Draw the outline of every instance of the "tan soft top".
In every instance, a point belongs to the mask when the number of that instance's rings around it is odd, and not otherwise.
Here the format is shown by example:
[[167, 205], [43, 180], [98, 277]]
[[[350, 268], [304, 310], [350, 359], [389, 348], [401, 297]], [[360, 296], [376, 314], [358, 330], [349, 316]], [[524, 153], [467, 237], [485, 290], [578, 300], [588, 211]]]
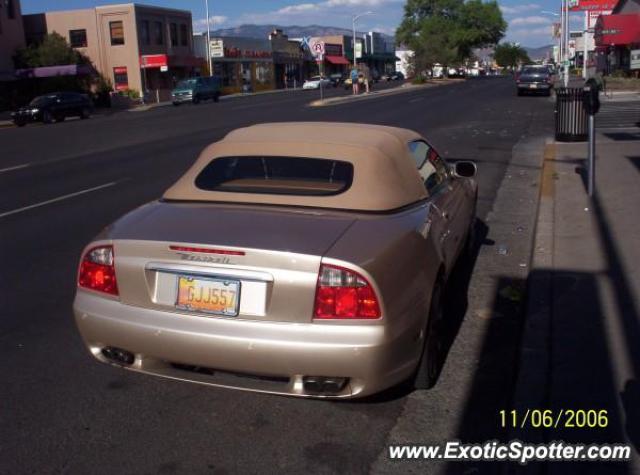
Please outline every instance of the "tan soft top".
[[[398, 208], [426, 198], [427, 193], [409, 151], [407, 143], [423, 138], [413, 131], [392, 127], [348, 123], [302, 122], [298, 123], [272, 123], [256, 125], [231, 131], [224, 139], [205, 148], [195, 163], [164, 195], [164, 199], [307, 206], [372, 211], [384, 211]], [[215, 191], [202, 190], [196, 187], [195, 179], [212, 160], [219, 157], [239, 157], [243, 156], [274, 156], [328, 159], [350, 162], [354, 168], [352, 186], [342, 193], [328, 196], [303, 196]]]

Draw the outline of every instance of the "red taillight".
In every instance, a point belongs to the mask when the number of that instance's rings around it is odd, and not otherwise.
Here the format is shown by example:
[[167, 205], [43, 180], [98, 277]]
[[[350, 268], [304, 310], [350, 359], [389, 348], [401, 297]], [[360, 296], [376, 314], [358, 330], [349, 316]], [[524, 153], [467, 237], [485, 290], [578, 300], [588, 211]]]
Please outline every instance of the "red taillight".
[[354, 271], [331, 265], [322, 264], [320, 270], [318, 280], [314, 310], [314, 317], [318, 319], [375, 319], [380, 317], [380, 308], [377, 296], [370, 284], [366, 279]]
[[78, 277], [78, 286], [89, 289], [113, 295], [118, 295], [118, 290], [115, 272], [113, 247], [109, 245], [96, 247], [89, 250], [85, 253], [81, 262]]

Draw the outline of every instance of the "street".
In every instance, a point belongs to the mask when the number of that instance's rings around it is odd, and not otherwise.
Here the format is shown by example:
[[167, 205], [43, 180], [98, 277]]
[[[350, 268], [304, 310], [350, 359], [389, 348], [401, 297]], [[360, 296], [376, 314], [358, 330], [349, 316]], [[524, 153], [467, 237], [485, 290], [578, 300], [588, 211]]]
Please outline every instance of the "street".
[[[531, 240], [507, 235], [496, 243], [489, 217], [503, 186], [513, 178], [507, 171], [517, 147], [551, 138], [553, 130], [553, 101], [545, 97], [517, 97], [511, 78], [486, 77], [312, 109], [306, 105], [318, 97], [318, 91], [261, 95], [193, 106], [161, 107], [143, 112], [122, 112], [45, 126], [0, 129], [0, 373], [3, 379], [0, 388], [0, 473], [363, 473], [390, 470], [380, 459], [397, 433], [406, 442], [422, 443], [453, 439], [480, 441], [507, 438], [506, 431], [498, 426], [498, 410], [509, 408], [516, 375], [521, 325], [519, 304], [510, 302], [511, 315], [489, 329], [467, 301], [491, 301], [501, 284], [476, 285], [486, 273], [497, 271], [487, 259], [478, 259], [475, 266], [458, 269], [448, 298], [452, 318], [450, 344], [438, 385], [430, 392], [411, 393], [401, 387], [362, 401], [332, 402], [289, 398], [214, 388], [136, 374], [98, 363], [87, 353], [76, 330], [71, 310], [80, 251], [99, 231], [125, 213], [158, 197], [191, 165], [201, 150], [235, 128], [263, 122], [296, 121], [364, 122], [410, 128], [425, 136], [445, 158], [475, 160], [478, 166], [479, 199], [477, 208], [480, 247], [504, 245], [519, 250], [527, 263]], [[458, 474], [463, 466], [433, 461], [433, 472]], [[537, 169], [529, 164], [528, 193], [537, 195]], [[419, 405], [420, 423], [407, 424], [407, 410]], [[536, 205], [523, 204], [520, 211], [527, 220], [535, 220]], [[517, 202], [520, 195], [501, 193], [501, 200]], [[476, 473], [501, 467], [478, 464]], [[530, 153], [542, 159], [542, 147]]]

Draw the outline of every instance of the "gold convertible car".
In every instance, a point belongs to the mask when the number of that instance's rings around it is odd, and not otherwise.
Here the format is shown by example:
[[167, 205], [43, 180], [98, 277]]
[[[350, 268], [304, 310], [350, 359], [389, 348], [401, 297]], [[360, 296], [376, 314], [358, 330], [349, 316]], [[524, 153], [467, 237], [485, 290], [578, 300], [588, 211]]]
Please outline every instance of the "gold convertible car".
[[448, 275], [472, 239], [477, 195], [475, 163], [460, 161], [450, 166], [418, 133], [398, 128], [359, 124], [311, 122], [262, 124], [236, 130], [205, 149], [192, 167], [159, 200], [138, 208], [109, 226], [85, 248], [79, 267], [74, 310], [77, 326], [91, 354], [100, 361], [139, 372], [211, 385], [295, 396], [345, 398], [370, 395], [412, 378], [416, 388], [430, 388], [437, 378], [438, 324], [444, 317], [441, 298]]

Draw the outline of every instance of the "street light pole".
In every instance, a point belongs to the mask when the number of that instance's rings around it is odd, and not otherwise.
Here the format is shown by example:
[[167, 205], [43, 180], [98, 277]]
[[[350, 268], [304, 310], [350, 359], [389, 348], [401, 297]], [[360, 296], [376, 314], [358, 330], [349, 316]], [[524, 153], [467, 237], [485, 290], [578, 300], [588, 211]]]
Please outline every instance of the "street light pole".
[[209, 76], [213, 76], [212, 65], [211, 47], [210, 32], [210, 22], [209, 11], [208, 0], [205, 0], [206, 17], [207, 35], [207, 51], [209, 71]]
[[353, 15], [352, 18], [352, 37], [353, 45], [352, 43], [353, 49], [353, 67], [356, 68], [356, 35], [355, 24], [358, 19], [363, 16], [375, 14], [375, 12], [371, 11], [367, 11], [369, 12], [365, 12], [358, 15]]
[[565, 65], [564, 74], [564, 88], [568, 87], [569, 81], [569, 33], [569, 0], [564, 0], [564, 5], [565, 11], [564, 18], [566, 26], [564, 32], [565, 41], [564, 56], [565, 56], [564, 61]]

